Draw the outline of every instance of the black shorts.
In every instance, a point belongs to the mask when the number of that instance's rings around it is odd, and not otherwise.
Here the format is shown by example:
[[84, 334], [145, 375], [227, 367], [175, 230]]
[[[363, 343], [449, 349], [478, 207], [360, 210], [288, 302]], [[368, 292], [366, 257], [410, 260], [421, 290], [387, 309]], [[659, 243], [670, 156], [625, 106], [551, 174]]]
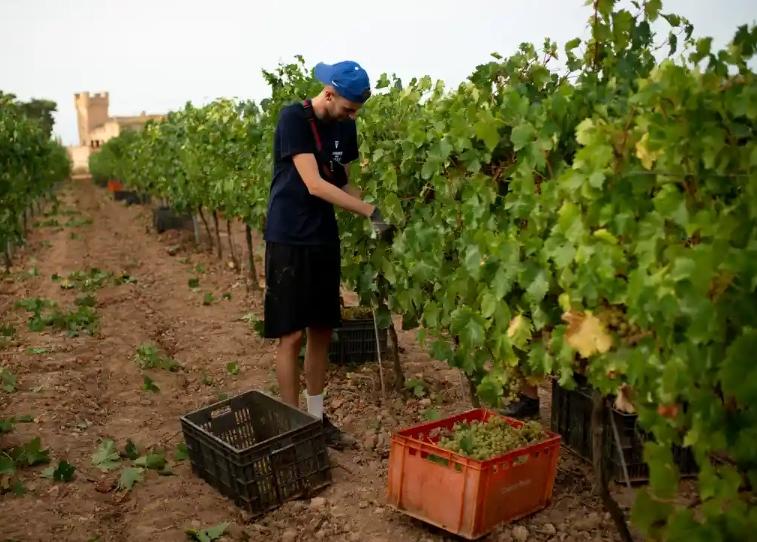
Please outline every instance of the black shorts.
[[265, 273], [266, 282], [264, 316], [264, 337], [269, 338], [277, 338], [308, 327], [320, 327], [335, 328], [341, 326], [340, 293], [340, 249], [337, 245], [300, 246], [266, 242]]

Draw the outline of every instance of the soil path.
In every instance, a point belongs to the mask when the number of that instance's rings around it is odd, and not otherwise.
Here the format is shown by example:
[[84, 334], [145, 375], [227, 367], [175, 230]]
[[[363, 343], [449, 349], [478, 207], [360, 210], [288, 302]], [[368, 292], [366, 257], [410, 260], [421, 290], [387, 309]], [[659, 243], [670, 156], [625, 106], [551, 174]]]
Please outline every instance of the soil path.
[[[35, 228], [18, 256], [15, 271], [0, 284], [0, 321], [16, 327], [16, 336], [0, 346], [0, 364], [18, 377], [15, 393], [0, 392], [0, 417], [34, 415], [34, 423], [18, 423], [13, 431], [0, 436], [0, 448], [7, 449], [39, 436], [54, 465], [63, 458], [78, 469], [71, 483], [55, 483], [40, 476], [44, 466], [21, 469], [17, 476], [27, 489], [25, 495], [0, 494], [0, 526], [2, 538], [24, 541], [186, 541], [185, 530], [231, 522], [224, 540], [435, 541], [455, 538], [390, 509], [384, 504], [389, 440], [392, 431], [423, 421], [423, 413], [432, 408], [444, 415], [470, 408], [457, 371], [428, 358], [418, 346], [413, 333], [400, 333], [406, 375], [422, 379], [426, 396], [421, 399], [392, 392], [382, 402], [376, 364], [331, 368], [326, 406], [333, 420], [359, 439], [359, 450], [331, 453], [334, 483], [320, 495], [324, 500], [291, 502], [255, 521], [191, 472], [187, 461], [174, 462], [173, 453], [181, 439], [178, 417], [222, 397], [253, 389], [276, 392], [273, 368], [274, 343], [260, 339], [242, 316], [260, 313], [260, 295], [249, 296], [242, 278], [214, 256], [193, 247], [188, 232], [170, 232], [160, 236], [151, 231], [149, 206], [124, 207], [87, 181], [69, 182], [59, 195], [61, 203], [56, 218], [61, 224], [91, 219], [91, 225]], [[552, 506], [537, 514], [496, 531], [485, 540], [614, 540], [613, 528], [591, 493], [588, 468], [568, 454], [562, 454]], [[49, 298], [70, 309], [82, 291], [64, 288], [50, 277], [95, 268], [121, 275], [125, 273], [137, 281], [115, 284], [113, 280], [93, 292], [100, 324], [98, 334], [69, 337], [59, 332], [33, 333], [26, 328], [27, 312], [13, 306], [20, 298]], [[129, 438], [141, 448], [164, 448], [174, 475], [162, 476], [151, 470], [128, 493], [113, 488], [121, 469], [105, 474], [93, 466], [90, 458], [104, 438], [112, 438], [121, 450]], [[138, 345], [149, 342], [158, 346], [183, 366], [179, 372], [140, 369], [134, 359]], [[145, 373], [161, 389], [157, 394], [142, 390]], [[235, 227], [234, 239], [241, 254], [242, 231]], [[226, 371], [229, 362], [238, 363], [238, 376]], [[207, 291], [214, 296], [209, 306], [202, 303]], [[187, 282], [197, 277], [200, 288], [191, 289]]]

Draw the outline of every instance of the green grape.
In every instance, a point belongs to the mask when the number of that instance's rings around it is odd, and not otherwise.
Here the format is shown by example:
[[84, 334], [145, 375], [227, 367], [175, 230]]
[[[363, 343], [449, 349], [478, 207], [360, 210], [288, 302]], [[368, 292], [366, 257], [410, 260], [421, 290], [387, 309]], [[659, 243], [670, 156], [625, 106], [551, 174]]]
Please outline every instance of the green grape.
[[502, 455], [512, 450], [540, 441], [545, 438], [545, 434], [538, 422], [531, 421], [526, 423], [519, 429], [512, 427], [503, 419], [499, 417], [494, 417], [486, 422], [474, 421], [467, 423], [457, 423], [453, 426], [452, 431], [442, 436], [439, 442], [440, 446], [456, 453], [478, 460], [484, 460]]

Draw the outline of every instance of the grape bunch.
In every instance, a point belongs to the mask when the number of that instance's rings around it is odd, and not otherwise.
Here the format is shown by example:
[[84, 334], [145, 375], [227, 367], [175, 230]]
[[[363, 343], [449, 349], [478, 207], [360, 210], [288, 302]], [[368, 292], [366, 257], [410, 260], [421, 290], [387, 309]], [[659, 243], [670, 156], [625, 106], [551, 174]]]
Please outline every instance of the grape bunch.
[[456, 423], [451, 430], [442, 435], [439, 445], [443, 448], [476, 460], [485, 460], [502, 455], [510, 451], [544, 440], [546, 435], [539, 423], [534, 421], [525, 422], [521, 428], [516, 428], [510, 425], [501, 417], [493, 416], [487, 421], [477, 421]]
[[372, 318], [372, 313], [370, 307], [360, 306], [353, 306], [349, 307], [342, 307], [341, 313], [344, 320], [352, 320], [367, 319]]
[[627, 321], [624, 312], [617, 306], [611, 306], [604, 309], [597, 315], [602, 322], [611, 330], [615, 332], [622, 337], [626, 337], [635, 335], [639, 333], [640, 329], [638, 326]]

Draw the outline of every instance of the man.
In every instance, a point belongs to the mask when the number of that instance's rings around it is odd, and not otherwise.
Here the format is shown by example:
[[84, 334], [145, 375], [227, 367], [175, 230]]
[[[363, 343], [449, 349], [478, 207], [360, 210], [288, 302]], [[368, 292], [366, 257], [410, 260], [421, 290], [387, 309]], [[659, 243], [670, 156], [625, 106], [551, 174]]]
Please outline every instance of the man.
[[341, 325], [340, 292], [340, 247], [334, 205], [371, 219], [375, 231], [382, 235], [388, 228], [377, 207], [362, 200], [359, 190], [349, 184], [346, 165], [358, 157], [357, 135], [355, 117], [371, 93], [367, 72], [357, 62], [345, 61], [332, 65], [320, 63], [315, 67], [315, 76], [325, 87], [314, 99], [286, 106], [280, 113], [274, 140], [274, 171], [269, 200], [265, 233], [266, 249], [266, 284], [264, 318], [266, 338], [279, 338], [276, 360], [276, 372], [281, 397], [287, 403], [299, 408], [299, 374], [297, 361], [305, 331], [307, 338], [304, 369], [307, 388], [307, 411], [323, 420], [328, 445], [341, 448], [350, 440], [331, 423], [323, 413], [323, 394], [332, 329]]

